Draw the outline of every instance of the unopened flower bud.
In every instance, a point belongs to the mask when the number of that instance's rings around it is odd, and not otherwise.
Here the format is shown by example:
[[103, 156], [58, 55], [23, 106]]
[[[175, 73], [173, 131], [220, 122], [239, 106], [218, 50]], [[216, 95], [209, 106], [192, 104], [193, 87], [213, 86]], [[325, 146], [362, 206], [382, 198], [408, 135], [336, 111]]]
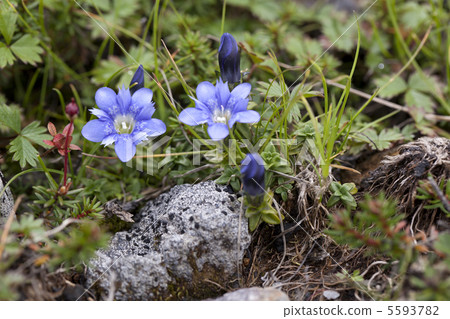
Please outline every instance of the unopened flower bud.
[[241, 75], [240, 74], [240, 56], [238, 46], [236, 41], [232, 35], [228, 33], [224, 33], [221, 38], [220, 43], [218, 58], [219, 58], [219, 64], [221, 73], [221, 77], [224, 82], [235, 83], [240, 82]]
[[76, 116], [77, 116], [79, 112], [79, 108], [75, 101], [75, 100], [72, 96], [71, 102], [67, 104], [65, 109], [66, 113], [71, 119]]
[[144, 70], [142, 65], [139, 65], [130, 83], [130, 93], [133, 94], [138, 90], [144, 87]]
[[246, 193], [251, 196], [259, 196], [265, 194], [265, 173], [264, 162], [260, 155], [256, 153], [247, 154], [247, 155], [241, 164], [241, 170], [243, 184], [243, 188]]

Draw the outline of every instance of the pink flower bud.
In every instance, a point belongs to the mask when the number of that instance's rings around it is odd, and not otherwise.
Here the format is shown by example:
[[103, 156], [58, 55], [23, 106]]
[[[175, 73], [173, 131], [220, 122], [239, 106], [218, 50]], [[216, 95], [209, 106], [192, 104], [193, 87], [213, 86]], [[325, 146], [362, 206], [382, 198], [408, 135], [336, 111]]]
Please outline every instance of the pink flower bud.
[[76, 116], [77, 116], [79, 112], [79, 108], [75, 101], [75, 100], [72, 96], [71, 102], [68, 104], [67, 104], [65, 109], [66, 113], [71, 119]]

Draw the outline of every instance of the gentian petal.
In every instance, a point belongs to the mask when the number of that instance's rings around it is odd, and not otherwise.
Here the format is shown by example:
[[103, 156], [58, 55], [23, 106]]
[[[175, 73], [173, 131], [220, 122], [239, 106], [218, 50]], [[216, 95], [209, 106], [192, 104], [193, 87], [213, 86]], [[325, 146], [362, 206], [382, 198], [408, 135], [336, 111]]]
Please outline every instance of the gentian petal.
[[158, 136], [166, 132], [166, 126], [163, 121], [162, 121], [158, 119], [152, 119], [145, 121], [141, 122], [141, 125], [139, 125], [139, 128], [147, 133], [147, 135], [151, 137]]
[[[115, 114], [118, 109], [118, 105], [116, 100], [117, 96], [115, 92], [111, 89], [107, 87], [103, 87], [99, 89], [98, 89], [95, 94], [95, 100], [98, 107], [109, 114]], [[113, 109], [117, 109], [116, 111]]]
[[215, 123], [213, 124], [208, 126], [208, 130], [207, 128], [208, 133], [212, 140], [217, 141], [221, 140], [225, 138], [229, 135], [229, 130], [227, 125], [223, 123]]
[[150, 89], [146, 88], [141, 88], [132, 95], [131, 100], [131, 104], [129, 112], [132, 113], [137, 121], [146, 120], [151, 118], [155, 111], [154, 104], [152, 101], [153, 93]]
[[90, 141], [95, 142], [100, 142], [107, 136], [115, 132], [114, 126], [112, 122], [108, 120], [108, 121], [99, 120], [95, 119], [90, 121], [83, 127], [81, 132], [84, 138]]
[[233, 118], [234, 116], [235, 120], [236, 121], [242, 123], [251, 123], [253, 124], [259, 122], [260, 118], [260, 114], [257, 112], [253, 110], [249, 110], [245, 111], [236, 113], [231, 117]]
[[211, 109], [218, 105], [217, 104], [216, 93], [216, 89], [212, 83], [205, 81], [204, 81], [197, 86], [196, 91], [197, 99], [207, 106]]
[[144, 87], [144, 70], [142, 65], [139, 65], [130, 83], [130, 92], [132, 95], [138, 90]]
[[217, 80], [216, 87], [216, 95], [218, 102], [219, 106], [227, 106], [228, 100], [230, 96], [230, 93], [228, 85], [225, 81], [225, 84], [220, 78]]
[[131, 135], [133, 143], [136, 145], [140, 144], [142, 142], [147, 140], [148, 138], [148, 134], [144, 131], [136, 131]]
[[250, 93], [251, 89], [251, 84], [249, 83], [242, 83], [235, 87], [231, 93], [232, 96], [237, 98], [238, 99], [243, 99], [247, 98]]
[[132, 137], [128, 134], [122, 134], [117, 136], [117, 140], [115, 144], [115, 151], [119, 159], [123, 162], [127, 162], [133, 158], [133, 157], [136, 153], [136, 146], [133, 142]]
[[105, 137], [101, 142], [102, 145], [107, 146], [112, 144], [116, 142], [117, 138], [120, 135], [118, 134], [114, 134], [114, 133]]
[[[208, 113], [212, 112], [212, 109], [213, 111], [215, 107], [209, 107], [205, 104], [197, 99], [191, 96], [189, 96], [193, 101], [194, 99], [195, 104], [195, 108], [197, 108], [197, 109], [205, 112]], [[217, 100], [211, 100], [212, 105], [217, 105]]]
[[130, 106], [131, 100], [131, 95], [130, 90], [123, 85], [123, 87], [118, 89], [120, 90], [119, 91], [117, 95], [117, 102], [122, 113], [123, 114], [127, 114]]
[[93, 108], [88, 111], [92, 112], [90, 113], [98, 117], [99, 119], [104, 120], [112, 120], [109, 114], [104, 111], [100, 109]]
[[185, 108], [179, 115], [178, 119], [183, 123], [192, 126], [201, 125], [199, 124], [207, 123], [210, 119], [210, 115], [207, 113], [203, 111], [196, 108]]
[[[237, 113], [242, 112], [247, 110], [247, 108], [249, 100], [247, 99], [242, 99], [244, 100], [239, 100], [238, 102], [234, 104], [234, 107], [228, 107], [233, 110], [233, 113]], [[231, 97], [230, 100], [234, 99], [235, 98]], [[230, 105], [230, 102], [229, 103]]]

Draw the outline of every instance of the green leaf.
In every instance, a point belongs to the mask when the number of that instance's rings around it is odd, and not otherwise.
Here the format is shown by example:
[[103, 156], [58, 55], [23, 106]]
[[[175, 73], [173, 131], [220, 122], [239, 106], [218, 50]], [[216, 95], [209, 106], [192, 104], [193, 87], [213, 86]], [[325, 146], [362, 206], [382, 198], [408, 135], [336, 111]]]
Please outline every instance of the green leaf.
[[401, 131], [401, 133], [403, 136], [404, 141], [407, 142], [414, 140], [414, 136], [417, 131], [417, 130], [414, 124], [407, 124]]
[[32, 144], [32, 142], [40, 145], [44, 147], [50, 147], [43, 142], [44, 139], [51, 139], [51, 136], [47, 134], [42, 134], [47, 130], [43, 127], [39, 126], [39, 122], [33, 122], [23, 129], [19, 136], [13, 140], [10, 144], [11, 146], [9, 152], [14, 154], [12, 159], [19, 162], [21, 167], [24, 168], [27, 163], [34, 167], [36, 166], [37, 156], [39, 154], [35, 147]]
[[399, 5], [398, 11], [400, 12], [400, 20], [402, 27], [409, 28], [413, 30], [418, 30], [422, 26], [429, 23], [432, 19], [429, 14], [430, 10], [430, 7], [425, 5], [421, 5], [413, 1], [406, 1], [403, 5]]
[[439, 235], [438, 239], [434, 244], [435, 249], [440, 250], [438, 251], [445, 253], [449, 258], [450, 256], [450, 233], [443, 233]]
[[36, 166], [38, 151], [36, 150], [28, 139], [20, 135], [10, 143], [11, 147], [9, 152], [14, 154], [12, 159], [19, 162], [21, 167], [24, 168], [28, 162], [32, 167]]
[[[400, 77], [398, 77], [384, 89], [379, 93], [379, 96], [383, 98], [391, 98], [405, 92], [407, 89], [407, 83]], [[375, 80], [375, 84], [379, 87], [381, 87], [387, 83], [392, 77], [387, 75], [382, 77]]]
[[280, 7], [277, 2], [265, 1], [254, 1], [251, 8], [252, 8], [252, 12], [262, 20], [265, 21], [274, 21], [278, 19], [280, 14]]
[[282, 96], [283, 95], [283, 91], [279, 83], [275, 81], [273, 83], [259, 82], [258, 83], [261, 87], [262, 88], [257, 88], [257, 91], [261, 92], [265, 97], [266, 93], [268, 98], [274, 97], [277, 98]]
[[391, 145], [391, 143], [395, 141], [402, 140], [403, 136], [398, 131], [398, 129], [386, 129], [382, 130], [378, 135], [375, 130], [371, 129], [370, 129], [365, 132], [366, 137], [372, 142], [370, 144], [373, 150], [375, 148], [372, 143], [374, 143], [375, 144], [377, 149], [380, 150], [388, 149]]
[[414, 106], [420, 109], [424, 110], [428, 112], [433, 112], [433, 106], [434, 104], [432, 98], [425, 94], [413, 89], [409, 89], [405, 96], [405, 101], [407, 105], [411, 107]]
[[50, 140], [53, 138], [48, 134], [44, 134], [47, 130], [44, 126], [39, 126], [40, 122], [34, 121], [24, 128], [21, 133], [22, 136], [27, 138], [34, 143], [44, 147], [49, 147], [42, 141], [45, 140]]
[[[286, 50], [297, 58], [296, 64], [303, 65], [309, 63], [308, 59], [316, 60], [323, 53], [323, 49], [319, 41], [313, 39], [305, 38], [300, 34], [288, 37], [287, 37], [285, 42]], [[320, 61], [317, 62], [320, 64]]]
[[409, 77], [408, 82], [409, 88], [415, 90], [420, 91], [426, 93], [431, 93], [439, 90], [439, 85], [436, 78], [432, 76], [427, 76], [427, 78], [423, 79], [417, 71], [416, 73], [415, 73]]
[[0, 42], [0, 68], [4, 68], [7, 65], [13, 65], [15, 58], [13, 55], [11, 51], [4, 43]]
[[0, 31], [5, 39], [6, 44], [8, 45], [11, 43], [12, 37], [15, 31], [16, 23], [16, 22], [18, 15], [14, 12], [11, 10], [4, 10], [6, 11], [0, 13]]
[[344, 14], [342, 12], [336, 11], [330, 6], [328, 6], [323, 8], [318, 17], [321, 20], [323, 32], [330, 42], [333, 43], [336, 48], [345, 52], [350, 52], [354, 48], [356, 44], [355, 40], [356, 32], [356, 27], [351, 27], [354, 23], [354, 19], [349, 18]]
[[261, 219], [261, 215], [259, 214], [255, 215], [252, 215], [249, 219], [249, 227], [250, 231], [254, 231], [258, 226], [260, 223]]
[[280, 224], [280, 220], [276, 211], [272, 209], [266, 209], [261, 212], [261, 217], [264, 222], [275, 225]]
[[0, 125], [3, 125], [8, 127], [15, 131], [15, 132], [19, 134], [21, 130], [21, 124], [20, 109], [17, 107], [11, 107], [4, 105], [0, 105]]
[[329, 207], [333, 206], [339, 202], [340, 198], [337, 196], [333, 196], [335, 195], [331, 196], [327, 203], [327, 207]]
[[29, 63], [36, 66], [36, 63], [41, 61], [40, 55], [43, 51], [39, 45], [39, 39], [31, 37], [29, 34], [23, 36], [12, 45], [11, 44], [11, 49], [16, 56], [25, 63]]

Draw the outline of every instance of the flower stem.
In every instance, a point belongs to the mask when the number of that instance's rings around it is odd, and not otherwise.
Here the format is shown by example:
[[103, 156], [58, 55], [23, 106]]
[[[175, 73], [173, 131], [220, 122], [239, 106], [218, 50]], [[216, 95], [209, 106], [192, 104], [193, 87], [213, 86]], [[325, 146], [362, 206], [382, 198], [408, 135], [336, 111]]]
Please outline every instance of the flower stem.
[[224, 0], [223, 3], [222, 12], [221, 29], [221, 36], [224, 32], [224, 27], [226, 12], [226, 2], [228, 1]]
[[71, 135], [71, 131], [73, 126], [73, 119], [71, 119], [69, 126], [69, 127], [65, 141], [65, 145], [64, 150], [65, 150], [64, 161], [64, 169], [63, 186], [66, 187], [67, 181], [68, 160], [69, 146], [69, 140]]

